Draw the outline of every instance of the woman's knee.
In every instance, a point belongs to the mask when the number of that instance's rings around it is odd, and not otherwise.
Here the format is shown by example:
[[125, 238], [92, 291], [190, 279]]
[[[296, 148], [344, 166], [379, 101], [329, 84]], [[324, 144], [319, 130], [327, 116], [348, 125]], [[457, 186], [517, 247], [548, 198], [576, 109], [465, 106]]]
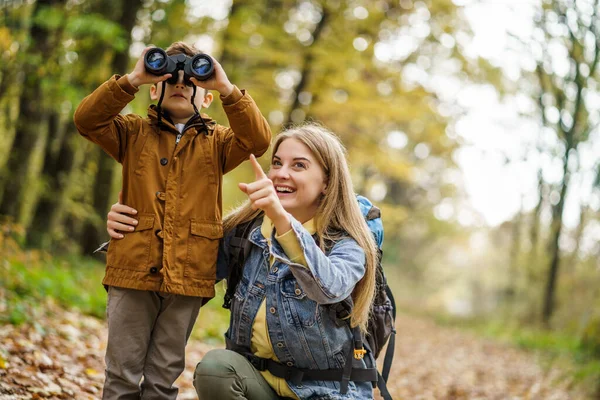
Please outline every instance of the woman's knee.
[[236, 358], [240, 357], [238, 354], [232, 351], [221, 349], [216, 349], [208, 352], [197, 365], [194, 374], [194, 386], [200, 400], [213, 398], [215, 394], [222, 393], [224, 398], [228, 398], [226, 394], [231, 392], [233, 388], [237, 386], [235, 382], [238, 378], [236, 374]]
[[195, 376], [222, 376], [224, 377], [234, 372], [235, 359], [238, 354], [232, 351], [223, 349], [216, 349], [208, 351], [196, 367]]

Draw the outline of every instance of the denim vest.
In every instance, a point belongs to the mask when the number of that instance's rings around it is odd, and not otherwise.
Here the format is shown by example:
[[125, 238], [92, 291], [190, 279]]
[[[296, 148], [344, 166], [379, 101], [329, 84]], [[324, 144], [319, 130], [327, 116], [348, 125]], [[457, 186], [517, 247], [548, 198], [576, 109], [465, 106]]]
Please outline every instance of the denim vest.
[[[243, 273], [231, 303], [230, 325], [226, 335], [227, 340], [238, 346], [250, 348], [252, 326], [260, 305], [266, 296], [267, 323], [270, 340], [275, 354], [282, 364], [299, 368], [322, 369], [342, 369], [352, 346], [351, 331], [346, 323], [338, 325], [335, 317], [326, 305], [336, 303], [350, 295], [355, 285], [365, 273], [365, 255], [361, 247], [350, 237], [336, 242], [326, 256], [311, 235], [303, 228], [301, 223], [292, 218], [292, 229], [299, 239], [308, 267], [291, 262], [273, 235], [271, 239], [271, 249], [260, 231], [260, 226], [251, 232], [249, 238], [254, 245], [244, 264]], [[340, 383], [336, 381], [303, 381], [298, 386], [287, 380], [291, 389], [301, 399], [373, 399], [373, 390], [370, 382], [350, 382], [348, 392], [344, 395], [340, 394]], [[221, 279], [227, 276], [229, 255], [226, 250], [233, 234], [232, 230], [221, 242], [218, 261], [218, 274]], [[269, 256], [271, 252], [275, 260], [269, 270]], [[365, 366], [364, 361], [355, 361], [355, 365]]]

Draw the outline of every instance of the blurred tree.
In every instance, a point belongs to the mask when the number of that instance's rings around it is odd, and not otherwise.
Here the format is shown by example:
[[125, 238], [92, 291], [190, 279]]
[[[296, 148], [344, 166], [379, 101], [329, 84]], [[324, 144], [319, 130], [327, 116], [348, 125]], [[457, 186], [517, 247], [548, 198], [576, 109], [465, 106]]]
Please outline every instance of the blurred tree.
[[[577, 157], [578, 146], [588, 140], [590, 132], [596, 127], [600, 117], [598, 110], [592, 107], [588, 97], [598, 86], [598, 74], [597, 67], [600, 56], [600, 23], [598, 19], [598, 0], [588, 3], [578, 3], [568, 0], [553, 0], [542, 3], [537, 16], [535, 35], [525, 45], [536, 61], [535, 73], [537, 77], [538, 87], [535, 95], [544, 126], [554, 133], [560, 144], [559, 152], [562, 166], [562, 178], [553, 194], [555, 201], [553, 201], [549, 248], [551, 259], [549, 264], [542, 313], [543, 322], [548, 325], [555, 308], [556, 287], [561, 259], [560, 239], [563, 232], [563, 221], [564, 207], [572, 173], [572, 160]], [[556, 54], [561, 54], [560, 63], [556, 58]]]
[[19, 115], [14, 142], [12, 144], [8, 161], [5, 167], [0, 185], [3, 189], [0, 204], [0, 215], [9, 216], [20, 222], [26, 219], [22, 212], [28, 202], [27, 191], [35, 184], [34, 179], [40, 169], [40, 158], [46, 145], [50, 119], [50, 110], [58, 89], [55, 85], [59, 73], [58, 60], [60, 53], [60, 42], [63, 38], [63, 33], [65, 18], [65, 0], [40, 0], [35, 3], [32, 15], [32, 21], [28, 36], [28, 42], [19, 66], [24, 76], [23, 88], [19, 103]]
[[[26, 48], [26, 43], [30, 28], [32, 7], [22, 4], [3, 7], [0, 28], [0, 130], [3, 134], [0, 138], [0, 182], [2, 182], [3, 168], [8, 158], [14, 137], [20, 102], [14, 100], [19, 98], [22, 90], [23, 75], [20, 63], [22, 58], [22, 53]], [[3, 187], [0, 183], [0, 199], [2, 196]]]
[[[40, 197], [34, 212], [27, 238], [30, 245], [47, 248], [62, 242], [73, 233], [64, 228], [65, 211], [73, 195], [73, 188], [80, 185], [78, 177], [84, 161], [92, 157], [87, 142], [83, 145], [72, 123], [72, 94], [63, 90], [62, 100], [56, 99], [59, 106], [51, 110], [49, 137], [43, 161], [44, 172], [42, 178], [44, 189], [35, 194]], [[62, 87], [74, 86], [79, 90], [91, 92], [107, 76], [102, 76], [107, 68], [100, 61], [112, 58], [115, 51], [128, 52], [130, 31], [124, 31], [122, 23], [131, 26], [135, 23], [135, 12], [126, 16], [134, 19], [130, 24], [128, 20], [112, 22], [123, 8], [120, 1], [103, 0], [88, 2], [72, 9], [66, 24], [66, 33], [71, 40], [64, 50], [66, 55], [63, 62]], [[137, 2], [125, 2], [130, 7]], [[101, 154], [94, 148], [91, 152], [98, 152], [95, 159]], [[89, 187], [90, 191], [96, 187]]]
[[[93, 194], [92, 203], [94, 215], [86, 220], [81, 237], [80, 243], [84, 254], [89, 254], [95, 249], [105, 236], [105, 229], [104, 218], [110, 206], [115, 199], [111, 198], [112, 190], [113, 177], [115, 169], [115, 161], [105, 153], [98, 148], [93, 148], [96, 154], [98, 167], [94, 180]], [[115, 50], [114, 57], [112, 61], [111, 70], [115, 73], [123, 75], [129, 72], [130, 63], [129, 50], [132, 41], [131, 37], [131, 33], [137, 22], [137, 14], [142, 6], [142, 1], [138, 0], [128, 1], [122, 0], [119, 9], [120, 15], [113, 19], [122, 29], [123, 46]]]

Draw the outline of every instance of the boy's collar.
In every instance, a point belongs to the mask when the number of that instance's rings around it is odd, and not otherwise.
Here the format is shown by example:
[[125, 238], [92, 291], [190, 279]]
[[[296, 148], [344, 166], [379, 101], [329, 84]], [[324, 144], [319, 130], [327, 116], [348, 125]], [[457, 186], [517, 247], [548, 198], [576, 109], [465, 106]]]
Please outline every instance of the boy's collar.
[[[162, 109], [162, 124], [168, 129], [178, 134], [179, 130], [176, 128], [174, 123], [170, 117], [167, 110]], [[158, 116], [157, 107], [155, 104], [151, 104], [148, 109], [148, 116], [153, 125], [156, 125], [158, 122]], [[216, 122], [211, 117], [206, 114], [202, 114], [202, 118], [208, 130], [212, 132], [216, 126]], [[196, 120], [191, 123], [190, 126], [199, 126], [203, 128], [204, 126], [200, 118], [196, 118]], [[187, 121], [189, 122], [196, 114]]]

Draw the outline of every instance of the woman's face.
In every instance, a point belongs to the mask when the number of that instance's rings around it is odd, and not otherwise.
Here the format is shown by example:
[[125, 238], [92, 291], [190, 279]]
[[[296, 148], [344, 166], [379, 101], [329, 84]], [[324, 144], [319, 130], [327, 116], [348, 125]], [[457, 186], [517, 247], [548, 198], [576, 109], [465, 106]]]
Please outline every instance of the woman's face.
[[271, 167], [267, 176], [272, 180], [279, 199], [284, 209], [302, 223], [307, 221], [314, 217], [326, 187], [326, 177], [323, 169], [307, 146], [292, 137], [282, 142], [273, 156]]

